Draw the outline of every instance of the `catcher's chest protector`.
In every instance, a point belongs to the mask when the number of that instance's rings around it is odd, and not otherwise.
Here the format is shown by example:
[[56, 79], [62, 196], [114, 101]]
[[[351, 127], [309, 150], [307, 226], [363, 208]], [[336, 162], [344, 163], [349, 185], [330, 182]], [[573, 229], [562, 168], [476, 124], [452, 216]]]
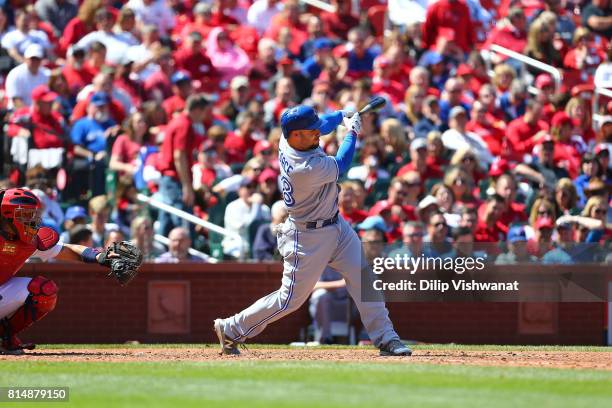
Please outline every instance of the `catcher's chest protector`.
[[31, 244], [27, 244], [20, 241], [9, 241], [0, 235], [0, 286], [6, 282], [17, 273], [29, 257], [36, 251], [36, 247]]

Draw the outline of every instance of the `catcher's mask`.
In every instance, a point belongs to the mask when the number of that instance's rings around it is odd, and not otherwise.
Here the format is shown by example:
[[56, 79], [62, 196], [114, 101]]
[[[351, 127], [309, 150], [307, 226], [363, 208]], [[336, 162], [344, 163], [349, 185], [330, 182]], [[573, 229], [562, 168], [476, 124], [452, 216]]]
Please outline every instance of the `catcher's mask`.
[[1, 225], [1, 231], [3, 236], [9, 240], [14, 241], [18, 240], [28, 244], [32, 242], [40, 227], [42, 210], [40, 201], [31, 191], [21, 188], [13, 188], [4, 191], [0, 191], [0, 212], [2, 220]]

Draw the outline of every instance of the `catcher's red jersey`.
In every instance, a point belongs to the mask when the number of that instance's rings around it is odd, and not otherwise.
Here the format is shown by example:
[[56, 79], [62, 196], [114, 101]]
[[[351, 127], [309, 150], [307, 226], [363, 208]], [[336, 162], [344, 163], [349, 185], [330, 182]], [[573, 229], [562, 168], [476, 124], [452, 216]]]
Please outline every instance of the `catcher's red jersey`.
[[29, 244], [19, 241], [8, 241], [0, 235], [0, 286], [6, 282], [17, 273], [29, 257], [35, 253], [37, 249], [33, 244]]

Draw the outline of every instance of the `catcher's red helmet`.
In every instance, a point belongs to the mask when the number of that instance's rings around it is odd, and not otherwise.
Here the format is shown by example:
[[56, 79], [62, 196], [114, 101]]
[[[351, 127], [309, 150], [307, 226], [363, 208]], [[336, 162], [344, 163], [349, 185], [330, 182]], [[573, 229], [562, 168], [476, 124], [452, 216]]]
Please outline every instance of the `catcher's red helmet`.
[[31, 191], [21, 188], [12, 188], [0, 192], [0, 212], [2, 219], [2, 232], [8, 236], [7, 238], [13, 240], [19, 240], [26, 243], [31, 243], [36, 235], [41, 223], [41, 202]]

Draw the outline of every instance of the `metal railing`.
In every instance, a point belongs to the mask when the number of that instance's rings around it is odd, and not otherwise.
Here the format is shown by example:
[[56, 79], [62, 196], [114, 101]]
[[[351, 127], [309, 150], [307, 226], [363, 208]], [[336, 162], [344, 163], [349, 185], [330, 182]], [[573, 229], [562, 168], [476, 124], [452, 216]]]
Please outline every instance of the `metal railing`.
[[160, 210], [165, 211], [193, 224], [198, 225], [208, 230], [229, 238], [236, 240], [240, 245], [241, 250], [239, 259], [243, 260], [246, 259], [247, 252], [247, 243], [243, 240], [241, 236], [215, 224], [201, 219], [194, 215], [173, 207], [151, 197], [139, 193], [136, 198], [141, 202], [156, 208]]
[[335, 6], [320, 0], [301, 0], [302, 2], [314, 7], [315, 7], [327, 12], [334, 13], [337, 11]]
[[[188, 253], [193, 256], [200, 258], [206, 262], [211, 263], [217, 263], [220, 261], [213, 257], [192, 248], [188, 248]], [[159, 234], [154, 234], [154, 240], [166, 246], [168, 246], [170, 242], [168, 238], [163, 236]]]
[[498, 45], [496, 44], [492, 44], [489, 49], [489, 53], [490, 52], [501, 54], [513, 59], [517, 60], [525, 65], [528, 65], [536, 69], [549, 73], [552, 77], [555, 83], [555, 91], [559, 89], [562, 83], [562, 75], [560, 70], [554, 67], [520, 53], [514, 51]]
[[598, 123], [603, 117], [608, 115], [601, 115], [597, 112], [599, 112], [599, 96], [604, 96], [612, 99], [612, 90], [605, 88], [595, 87], [593, 96], [592, 107], [592, 123]]

